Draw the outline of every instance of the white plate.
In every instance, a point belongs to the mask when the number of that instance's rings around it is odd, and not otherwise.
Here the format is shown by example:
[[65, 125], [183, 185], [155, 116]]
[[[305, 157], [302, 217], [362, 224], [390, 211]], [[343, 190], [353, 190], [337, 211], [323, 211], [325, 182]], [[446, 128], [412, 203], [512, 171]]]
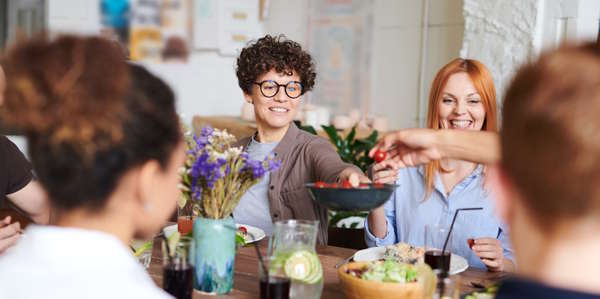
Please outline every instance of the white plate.
[[[244, 236], [246, 245], [251, 243], [256, 242], [264, 238], [265, 238], [266, 234], [265, 233], [262, 229], [248, 225], [244, 224], [236, 224], [236, 228], [240, 228], [238, 227], [243, 226], [247, 229], [248, 234]], [[251, 233], [254, 237], [254, 239], [252, 238]]]
[[[242, 226], [246, 227], [248, 233], [250, 233], [254, 236], [254, 240], [249, 234], [245, 236], [245, 241], [247, 244], [255, 242], [265, 238], [265, 233], [262, 229], [254, 227], [249, 225], [241, 224], [236, 224], [236, 228], [238, 228]], [[168, 239], [173, 233], [177, 231], [177, 224], [173, 224], [175, 225], [170, 225], [163, 228], [163, 232]]]
[[163, 232], [166, 237], [169, 238], [172, 234], [178, 230], [177, 224], [173, 224], [175, 225], [170, 225], [163, 228]]
[[[353, 260], [359, 262], [373, 261], [383, 259], [385, 251], [385, 245], [380, 247], [373, 247], [357, 251], [353, 256]], [[449, 274], [452, 275], [457, 274], [464, 271], [468, 268], [468, 264], [467, 260], [463, 257], [452, 253], [450, 263], [450, 269]]]

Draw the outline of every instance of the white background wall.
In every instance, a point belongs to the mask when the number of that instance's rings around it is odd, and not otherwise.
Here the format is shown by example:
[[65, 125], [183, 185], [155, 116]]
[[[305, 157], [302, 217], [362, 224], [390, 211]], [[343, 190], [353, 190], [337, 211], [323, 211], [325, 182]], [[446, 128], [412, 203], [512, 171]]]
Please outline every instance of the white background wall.
[[[420, 121], [419, 105], [420, 101], [426, 101], [427, 93], [435, 72], [449, 60], [458, 56], [462, 41], [463, 26], [462, 11], [462, 0], [432, 0], [428, 1], [406, 0], [374, 0], [374, 26], [371, 65], [371, 90], [369, 112], [373, 114], [387, 117], [391, 128], [402, 128], [418, 126]], [[284, 33], [289, 37], [306, 46], [308, 22], [308, 1], [288, 0], [271, 0], [271, 15], [264, 25], [265, 33]], [[424, 52], [422, 42], [427, 34], [428, 45]], [[424, 14], [427, 2], [428, 13]], [[423, 23], [427, 19], [427, 30]], [[423, 80], [420, 79], [423, 71]]]
[[[421, 86], [427, 94], [432, 76], [438, 68], [450, 59], [458, 56], [462, 40], [463, 25], [462, 16], [462, 0], [432, 0], [428, 1], [406, 0], [374, 0], [374, 37], [373, 44], [371, 101], [370, 110], [375, 114], [388, 117], [391, 128], [413, 127], [419, 125], [419, 101]], [[188, 65], [166, 64], [145, 64], [153, 71], [170, 83], [178, 95], [178, 109], [189, 120], [194, 114], [205, 115], [239, 115], [243, 99], [235, 75], [235, 57], [222, 57], [211, 51], [207, 52], [193, 51]], [[50, 0], [48, 4], [48, 21], [50, 30], [89, 33], [97, 33], [100, 28], [99, 21], [99, 6], [97, 0]], [[305, 46], [307, 40], [308, 0], [271, 0], [269, 18], [264, 21], [265, 33], [277, 34], [281, 32]], [[428, 27], [428, 51], [421, 51], [423, 34], [424, 2], [429, 2]], [[422, 71], [421, 63], [425, 64], [422, 85], [420, 80]]]
[[491, 71], [500, 98], [520, 64], [525, 61], [534, 57], [544, 50], [554, 48], [567, 41], [575, 42], [587, 40], [597, 40], [599, 32], [600, 10], [600, 0], [464, 0], [464, 8], [465, 28], [461, 56], [476, 58], [482, 61]]
[[[374, 26], [372, 50], [371, 92], [370, 113], [388, 117], [392, 129], [418, 126], [424, 123], [429, 88], [433, 77], [438, 69], [451, 59], [459, 56], [481, 60], [491, 69], [500, 96], [519, 63], [548, 47], [553, 47], [563, 40], [578, 40], [597, 37], [600, 14], [600, 0], [484, 0], [418, 0], [374, 0]], [[170, 83], [178, 95], [178, 109], [189, 120], [194, 115], [239, 115], [243, 99], [235, 75], [235, 57], [222, 57], [211, 51], [193, 51], [188, 65], [166, 64], [146, 64], [149, 68]], [[48, 22], [50, 30], [89, 33], [96, 33], [100, 30], [98, 0], [49, 0], [48, 5]], [[306, 46], [308, 22], [308, 0], [270, 0], [270, 15], [263, 23], [265, 33], [276, 34], [282, 33]], [[465, 29], [465, 16], [468, 24]]]
[[[555, 47], [564, 40], [596, 39], [598, 32], [598, 22], [600, 18], [600, 0], [463, 0], [425, 0], [374, 0], [374, 20], [371, 99], [370, 112], [388, 117], [392, 128], [414, 127], [423, 124], [426, 110], [428, 90], [435, 72], [449, 60], [458, 56], [480, 59], [491, 69], [500, 94], [519, 63], [531, 56], [538, 54], [542, 49]], [[178, 109], [189, 121], [194, 114], [205, 115], [239, 115], [242, 101], [242, 95], [235, 76], [235, 57], [222, 57], [213, 52], [193, 51], [188, 65], [166, 64], [149, 64], [148, 67], [171, 84], [178, 96]], [[48, 0], [48, 26], [51, 31], [96, 34], [100, 29], [98, 0]], [[307, 41], [308, 15], [308, 0], [270, 0], [270, 15], [264, 22], [264, 32], [274, 34], [282, 33], [304, 45]], [[22, 140], [12, 138], [24, 149], [26, 143]], [[523, 7], [530, 7], [529, 14], [524, 14]], [[525, 47], [515, 47], [515, 40]], [[465, 16], [468, 24], [465, 29]]]

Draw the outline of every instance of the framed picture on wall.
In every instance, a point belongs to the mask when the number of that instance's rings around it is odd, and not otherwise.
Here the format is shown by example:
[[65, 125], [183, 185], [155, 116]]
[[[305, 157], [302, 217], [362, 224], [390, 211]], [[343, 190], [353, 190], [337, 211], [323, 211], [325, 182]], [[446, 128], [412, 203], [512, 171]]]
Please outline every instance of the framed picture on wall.
[[46, 11], [45, 12], [46, 0], [0, 0], [0, 30], [0, 46], [3, 48], [11, 41], [15, 39], [18, 35], [22, 35], [28, 37], [40, 32], [47, 28]]

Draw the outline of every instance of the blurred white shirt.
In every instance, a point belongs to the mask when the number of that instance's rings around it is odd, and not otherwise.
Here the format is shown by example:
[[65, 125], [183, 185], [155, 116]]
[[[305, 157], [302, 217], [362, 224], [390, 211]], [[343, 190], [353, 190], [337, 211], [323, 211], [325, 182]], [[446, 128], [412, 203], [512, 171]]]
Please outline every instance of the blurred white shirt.
[[62, 299], [77, 298], [172, 298], [155, 284], [147, 272], [132, 254], [130, 249], [113, 235], [97, 231], [63, 227], [30, 225], [18, 243], [0, 256], [0, 298], [20, 299], [25, 298], [58, 298]]

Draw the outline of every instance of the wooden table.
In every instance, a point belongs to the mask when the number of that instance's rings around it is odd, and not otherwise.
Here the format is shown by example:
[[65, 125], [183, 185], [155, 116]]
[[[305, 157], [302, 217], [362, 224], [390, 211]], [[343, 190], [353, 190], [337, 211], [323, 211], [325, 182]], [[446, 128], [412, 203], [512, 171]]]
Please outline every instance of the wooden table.
[[[233, 290], [229, 294], [217, 297], [220, 298], [233, 298], [237, 299], [254, 298], [259, 298], [258, 269], [258, 260], [255, 249], [251, 246], [247, 246], [238, 250], [235, 261]], [[339, 282], [335, 265], [344, 259], [354, 254], [355, 250], [351, 249], [329, 246], [317, 246], [316, 249], [323, 267], [324, 283], [323, 292], [321, 298], [330, 299], [345, 298]], [[470, 268], [460, 274], [461, 289], [461, 294], [469, 293], [477, 290], [470, 284], [473, 282], [487, 286], [508, 275], [504, 272], [491, 272]], [[151, 264], [148, 270], [153, 279], [158, 285], [162, 287], [162, 255], [158, 240], [154, 244]], [[263, 240], [258, 243], [263, 255], [266, 255], [267, 247], [267, 241]], [[215, 296], [210, 296], [204, 295], [198, 292], [194, 292], [193, 298], [215, 298]]]

